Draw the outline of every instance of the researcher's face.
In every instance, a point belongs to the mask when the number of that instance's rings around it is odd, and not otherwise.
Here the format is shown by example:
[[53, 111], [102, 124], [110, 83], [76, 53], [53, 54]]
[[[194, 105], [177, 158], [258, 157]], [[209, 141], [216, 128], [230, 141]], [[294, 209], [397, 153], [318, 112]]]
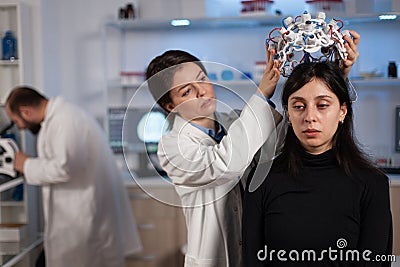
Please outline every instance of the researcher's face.
[[10, 110], [8, 105], [6, 105], [6, 112], [11, 121], [13, 121], [17, 126], [20, 130], [26, 129], [30, 130], [32, 134], [38, 134], [41, 128], [41, 124], [40, 123], [30, 122], [29, 119], [24, 119], [22, 113], [20, 114], [22, 115], [15, 114]]
[[338, 97], [322, 82], [316, 79], [313, 79], [297, 91], [290, 95], [288, 101], [288, 116], [293, 128], [295, 134], [306, 151], [312, 154], [320, 154], [332, 148], [332, 140], [340, 122], [344, 120], [347, 112], [346, 104], [340, 105]]
[[213, 118], [213, 115], [216, 109], [216, 102], [214, 89], [208, 78], [201, 68], [193, 62], [183, 64], [175, 73], [172, 82], [172, 89], [170, 92], [171, 103], [166, 104], [166, 108], [171, 112], [176, 112], [185, 119], [199, 124], [200, 126], [203, 120], [209, 118]]

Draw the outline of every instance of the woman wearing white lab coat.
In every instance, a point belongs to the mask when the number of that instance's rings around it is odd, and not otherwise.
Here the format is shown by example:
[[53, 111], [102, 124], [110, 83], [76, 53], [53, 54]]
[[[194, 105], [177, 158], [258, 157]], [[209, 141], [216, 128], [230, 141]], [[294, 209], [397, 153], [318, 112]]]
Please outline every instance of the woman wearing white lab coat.
[[[171, 131], [160, 139], [158, 150], [158, 154], [161, 165], [173, 182], [182, 202], [188, 232], [184, 266], [218, 267], [229, 266], [242, 266], [241, 255], [241, 187], [245, 187], [246, 168], [251, 164], [253, 157], [263, 144], [270, 138], [268, 143], [272, 158], [275, 148], [275, 122], [270, 106], [260, 93], [269, 96], [273, 93], [280, 71], [273, 72], [269, 77], [270, 84], [259, 91], [260, 96], [255, 95], [251, 97], [239, 116], [233, 111], [229, 114], [215, 112], [215, 96], [213, 88], [208, 79], [203, 65], [193, 56], [186, 52], [171, 50], [154, 59], [148, 68], [147, 73], [149, 87], [153, 96], [162, 107], [174, 117]], [[220, 141], [214, 136], [205, 132], [220, 133], [224, 135]], [[273, 69], [272, 63], [268, 68]], [[164, 102], [166, 96], [170, 98]]]
[[54, 267], [103, 267], [124, 266], [124, 256], [142, 249], [136, 226], [129, 204], [126, 191], [104, 134], [96, 122], [81, 109], [66, 102], [58, 97], [48, 100], [37, 141], [38, 157], [26, 159], [23, 165], [23, 170], [27, 183], [42, 186], [44, 218], [45, 219], [44, 244], [47, 266]]

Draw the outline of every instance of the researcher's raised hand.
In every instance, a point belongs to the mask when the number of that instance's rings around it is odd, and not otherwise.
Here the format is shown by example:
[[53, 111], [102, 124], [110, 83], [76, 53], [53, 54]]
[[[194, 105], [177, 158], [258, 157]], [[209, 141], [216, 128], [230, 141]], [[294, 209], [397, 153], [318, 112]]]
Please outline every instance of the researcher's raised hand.
[[346, 34], [343, 38], [346, 40], [345, 47], [348, 54], [347, 59], [343, 60], [343, 63], [341, 67], [342, 69], [343, 75], [346, 79], [348, 77], [351, 69], [354, 64], [359, 56], [358, 47], [359, 42], [360, 40], [360, 36], [357, 32], [353, 30], [349, 30], [353, 38], [347, 35]]
[[266, 68], [265, 70], [258, 89], [260, 93], [262, 93], [265, 97], [270, 98], [272, 97], [275, 91], [277, 83], [278, 83], [280, 76], [280, 72], [278, 68], [278, 61], [273, 59], [276, 54], [276, 50], [273, 48], [269, 49], [268, 44], [266, 47]]

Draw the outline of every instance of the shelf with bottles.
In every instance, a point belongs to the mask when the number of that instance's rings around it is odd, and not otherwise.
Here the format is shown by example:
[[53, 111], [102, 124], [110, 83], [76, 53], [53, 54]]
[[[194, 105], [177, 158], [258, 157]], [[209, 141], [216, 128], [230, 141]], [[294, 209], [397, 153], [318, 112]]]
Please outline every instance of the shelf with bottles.
[[0, 4], [0, 16], [2, 19], [0, 22], [0, 29], [2, 46], [1, 55], [0, 59], [5, 60], [10, 60], [12, 61], [18, 59], [18, 41], [17, 43], [18, 35], [18, 26], [17, 19], [19, 6], [15, 4]]
[[[123, 31], [151, 31], [179, 29], [208, 29], [235, 28], [249, 28], [281, 25], [283, 19], [291, 15], [280, 16], [282, 15], [262, 15], [264, 16], [226, 17], [210, 17], [187, 19], [185, 18], [173, 20], [169, 19], [147, 19], [125, 20], [114, 20], [106, 22], [106, 26], [114, 28]], [[400, 12], [387, 12], [384, 14], [396, 16], [394, 19], [382, 20], [378, 17], [383, 14], [357, 14], [349, 16], [350, 15], [336, 15], [335, 18], [340, 18], [347, 25], [352, 25], [364, 23], [396, 23], [400, 22]], [[181, 22], [179, 26], [173, 26], [174, 22]], [[326, 17], [330, 18], [329, 13]]]
[[[11, 0], [9, 1], [0, 3], [0, 37], [1, 41], [0, 60], [0, 102], [3, 103], [11, 88], [19, 84], [29, 84], [33, 81], [29, 80], [31, 71], [30, 65], [32, 57], [31, 46], [30, 40], [31, 36], [30, 13], [28, 4], [18, 1]], [[4, 46], [6, 42], [8, 45]]]
[[[184, 29], [198, 29], [206, 31], [216, 29], [238, 29], [239, 31], [247, 28], [266, 27], [266, 26], [275, 27], [281, 25], [282, 19], [288, 16], [281, 16], [263, 15], [265, 16], [241, 17], [214, 17], [190, 19], [190, 25], [186, 27], [175, 27], [170, 24], [172, 20], [166, 19], [145, 19], [123, 20], [112, 20], [105, 23], [103, 29], [103, 39], [105, 63], [105, 101], [107, 107], [120, 105], [127, 106], [132, 96], [140, 91], [147, 91], [145, 90], [137, 90], [142, 86], [143, 82], [124, 83], [121, 80], [120, 71], [132, 68], [137, 70], [141, 67], [138, 62], [142, 60], [141, 57], [135, 58], [136, 62], [132, 63], [131, 51], [127, 52], [130, 42], [134, 42], [138, 39], [132, 38], [136, 34], [140, 34], [144, 32], [152, 32], [152, 34], [158, 34], [158, 32], [180, 32], [184, 35], [188, 32]], [[252, 73], [253, 81], [239, 78], [235, 76], [235, 80], [222, 80], [218, 72], [218, 80], [212, 80], [211, 82], [222, 86], [235, 92], [242, 94], [246, 94], [249, 90], [254, 92], [256, 84], [260, 82], [259, 72], [250, 66], [245, 70]], [[351, 80], [356, 89], [360, 89], [382, 86], [391, 90], [400, 84], [400, 79], [376, 78], [361, 79], [359, 78], [352, 78]], [[382, 23], [382, 27], [386, 27], [390, 23], [398, 23], [400, 18], [390, 21], [380, 21], [377, 14], [359, 14], [354, 16], [337, 16], [347, 24], [378, 23]], [[278, 90], [281, 90], [286, 79], [281, 78], [278, 85]], [[144, 94], [143, 99], [148, 102], [155, 101], [149, 96]], [[395, 15], [400, 15], [400, 13], [391, 13]]]

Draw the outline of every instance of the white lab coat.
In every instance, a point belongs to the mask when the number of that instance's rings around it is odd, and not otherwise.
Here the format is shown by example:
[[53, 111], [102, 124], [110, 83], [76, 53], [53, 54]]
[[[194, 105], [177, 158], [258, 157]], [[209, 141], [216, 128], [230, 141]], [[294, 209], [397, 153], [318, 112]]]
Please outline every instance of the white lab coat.
[[253, 95], [237, 120], [237, 113], [225, 114], [218, 114], [218, 120], [228, 131], [222, 141], [218, 144], [208, 135], [192, 125], [179, 116], [175, 117], [171, 131], [161, 139], [158, 149], [158, 154], [161, 165], [176, 186], [176, 190], [182, 201], [188, 233], [187, 242], [187, 252], [185, 256], [185, 267], [206, 267], [241, 266], [242, 262], [241, 251], [241, 195], [238, 182], [247, 169], [258, 149], [270, 138], [266, 145], [270, 147], [271, 154], [275, 150], [276, 140], [275, 123], [268, 104], [261, 98]]
[[105, 136], [98, 124], [80, 108], [67, 103], [61, 98], [49, 99], [45, 116], [37, 141], [38, 158], [29, 158], [24, 165], [24, 172], [27, 183], [42, 186], [44, 216], [45, 220], [44, 244], [46, 256], [46, 263], [48, 267], [115, 267], [124, 266], [124, 256], [142, 249], [134, 218], [132, 214], [123, 182]]

